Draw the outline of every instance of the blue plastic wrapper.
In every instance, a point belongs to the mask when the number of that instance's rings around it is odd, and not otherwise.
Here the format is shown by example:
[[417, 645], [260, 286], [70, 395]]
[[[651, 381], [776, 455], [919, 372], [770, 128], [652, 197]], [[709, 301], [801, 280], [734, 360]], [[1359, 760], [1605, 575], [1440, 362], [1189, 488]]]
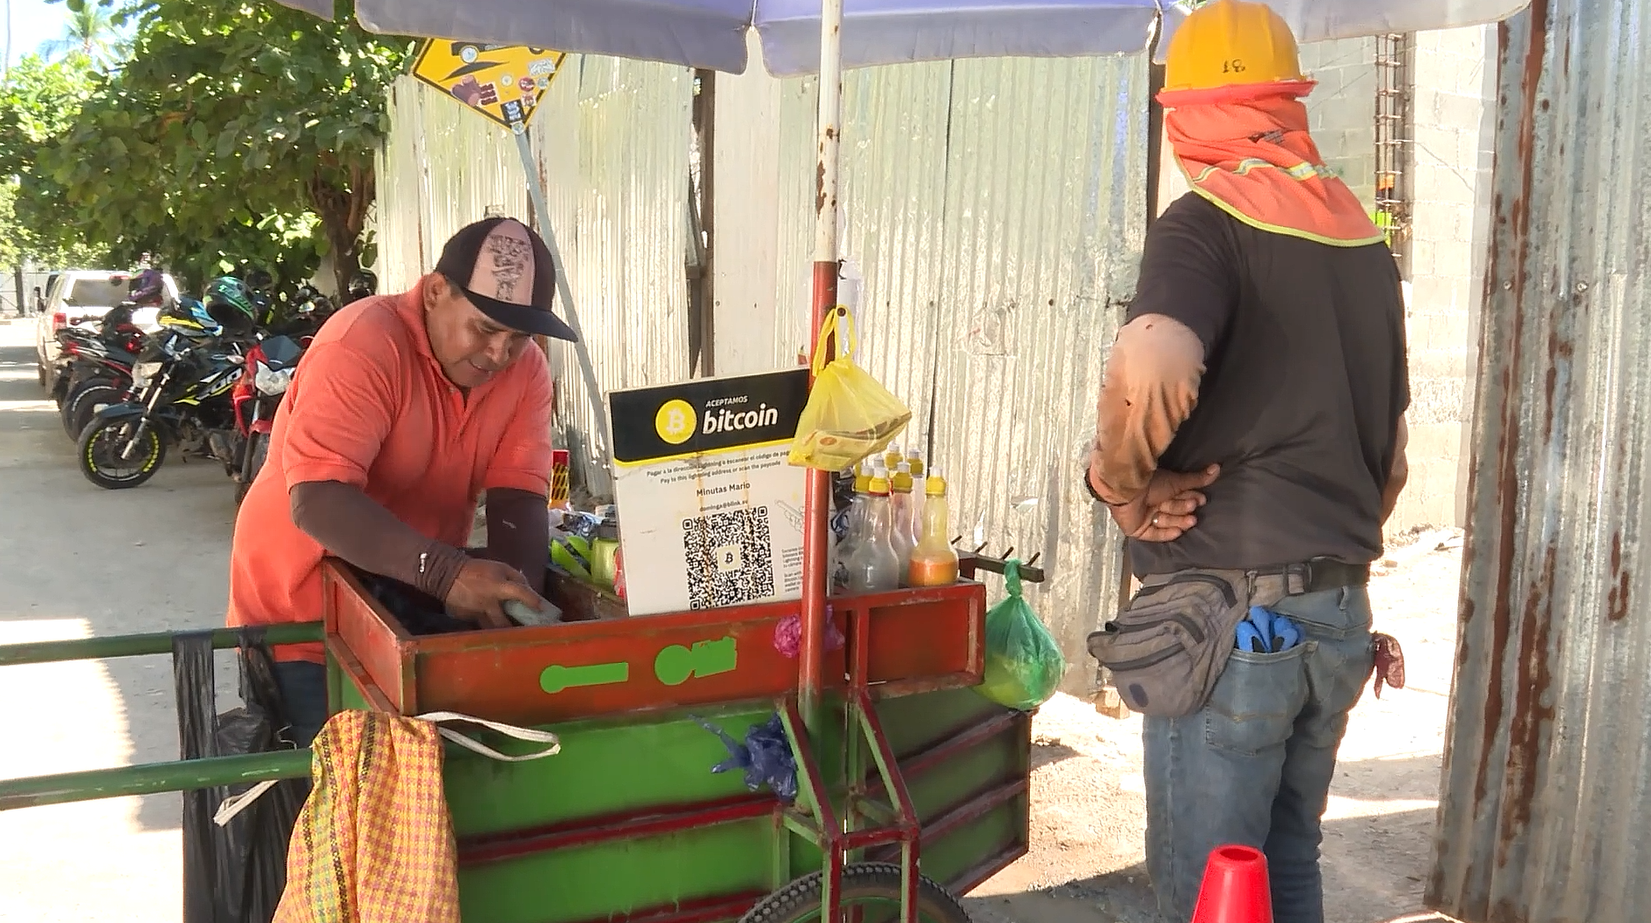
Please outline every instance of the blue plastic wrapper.
[[700, 718], [694, 719], [722, 740], [730, 755], [728, 759], [712, 767], [712, 773], [722, 773], [738, 769], [744, 770], [745, 787], [754, 792], [766, 786], [787, 803], [794, 801], [797, 793], [797, 773], [791, 747], [780, 716], [777, 711], [767, 722], [750, 726], [744, 742], [737, 741], [723, 730]]

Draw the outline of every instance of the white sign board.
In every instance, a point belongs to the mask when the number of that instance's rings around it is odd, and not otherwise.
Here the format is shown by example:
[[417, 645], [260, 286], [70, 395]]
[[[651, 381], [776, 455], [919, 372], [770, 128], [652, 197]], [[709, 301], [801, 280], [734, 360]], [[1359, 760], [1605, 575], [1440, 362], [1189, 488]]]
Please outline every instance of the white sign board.
[[808, 370], [798, 369], [764, 374], [695, 380], [679, 384], [610, 392], [608, 399], [616, 475], [615, 484], [630, 615], [640, 616], [801, 598], [804, 469], [789, 465], [786, 457], [808, 395]]

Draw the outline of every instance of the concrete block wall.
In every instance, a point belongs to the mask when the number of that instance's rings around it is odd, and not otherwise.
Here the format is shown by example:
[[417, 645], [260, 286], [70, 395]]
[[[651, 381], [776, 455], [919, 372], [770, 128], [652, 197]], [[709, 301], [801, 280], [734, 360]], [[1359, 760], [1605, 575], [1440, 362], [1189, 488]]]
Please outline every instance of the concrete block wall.
[[1305, 74], [1319, 83], [1305, 102], [1309, 116], [1309, 129], [1328, 167], [1339, 176], [1370, 210], [1374, 207], [1375, 179], [1376, 45], [1373, 37], [1302, 44], [1300, 51], [1301, 65]]
[[1466, 490], [1477, 356], [1478, 325], [1488, 233], [1490, 176], [1496, 76], [1494, 26], [1417, 33], [1414, 58], [1411, 143], [1408, 164], [1412, 210], [1408, 319], [1412, 381], [1411, 438], [1411, 480], [1390, 526], [1397, 529], [1425, 526], [1461, 526], [1465, 520]]

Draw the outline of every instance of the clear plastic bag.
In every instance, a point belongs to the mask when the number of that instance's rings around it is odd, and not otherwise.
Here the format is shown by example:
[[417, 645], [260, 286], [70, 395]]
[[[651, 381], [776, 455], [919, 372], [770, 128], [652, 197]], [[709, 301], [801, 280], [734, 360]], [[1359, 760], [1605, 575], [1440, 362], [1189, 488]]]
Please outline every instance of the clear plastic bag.
[[986, 647], [984, 680], [977, 690], [992, 702], [1017, 710], [1028, 711], [1046, 702], [1056, 691], [1066, 668], [1066, 661], [1054, 638], [1022, 596], [1018, 560], [1006, 561], [1005, 574], [1007, 597], [989, 610], [986, 616]]
[[855, 346], [852, 321], [844, 307], [829, 313], [819, 334], [819, 342], [836, 333], [837, 356], [823, 365], [824, 350], [816, 348], [814, 363], [815, 380], [801, 417], [788, 457], [789, 464], [836, 472], [846, 470], [867, 456], [883, 450], [903, 430], [913, 415], [907, 406], [851, 360]]

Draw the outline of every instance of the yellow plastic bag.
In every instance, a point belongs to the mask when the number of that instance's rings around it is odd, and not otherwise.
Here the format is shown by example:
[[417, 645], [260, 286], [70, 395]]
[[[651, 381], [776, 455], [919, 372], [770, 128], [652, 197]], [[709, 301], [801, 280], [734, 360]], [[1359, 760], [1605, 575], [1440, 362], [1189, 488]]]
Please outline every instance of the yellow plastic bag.
[[867, 456], [886, 448], [911, 419], [913, 412], [876, 380], [851, 361], [855, 346], [852, 321], [845, 309], [840, 307], [828, 315], [819, 334], [820, 344], [836, 332], [837, 356], [822, 367], [823, 349], [815, 348], [814, 368], [815, 380], [787, 459], [790, 464], [835, 472], [846, 470]]

